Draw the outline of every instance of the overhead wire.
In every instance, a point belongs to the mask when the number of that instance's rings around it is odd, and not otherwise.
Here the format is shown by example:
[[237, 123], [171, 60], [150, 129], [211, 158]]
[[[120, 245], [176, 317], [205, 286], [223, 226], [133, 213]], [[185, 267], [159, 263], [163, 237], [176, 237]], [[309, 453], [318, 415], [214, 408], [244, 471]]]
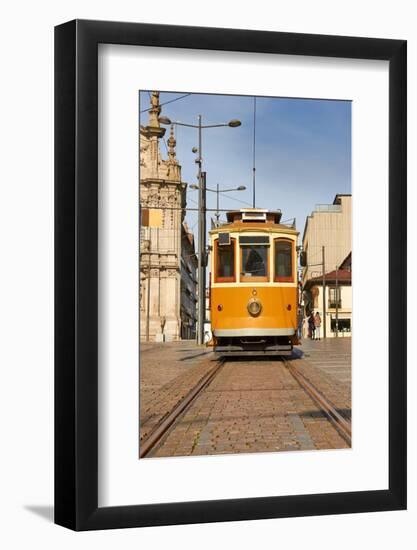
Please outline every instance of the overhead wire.
[[222, 195], [231, 200], [232, 200], [236, 201], [245, 205], [251, 206], [251, 203], [244, 201], [233, 196], [231, 196], [226, 193], [222, 193]]
[[[193, 94], [191, 93], [187, 93], [177, 98], [164, 102], [160, 104], [161, 108], [163, 106], [174, 102], [189, 96]], [[140, 113], [143, 113], [151, 110], [153, 108], [150, 108], [142, 110], [141, 109]], [[150, 97], [150, 93], [148, 90], [147, 92]]]

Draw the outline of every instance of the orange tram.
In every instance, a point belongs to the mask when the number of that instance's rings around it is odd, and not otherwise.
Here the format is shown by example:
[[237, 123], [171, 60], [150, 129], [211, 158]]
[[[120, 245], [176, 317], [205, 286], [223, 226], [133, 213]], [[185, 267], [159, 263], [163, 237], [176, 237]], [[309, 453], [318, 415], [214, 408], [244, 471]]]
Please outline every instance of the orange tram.
[[294, 226], [281, 224], [281, 212], [261, 209], [244, 209], [227, 213], [227, 222], [210, 230], [210, 311], [214, 350], [218, 355], [227, 356], [256, 355], [290, 355], [294, 344], [298, 344], [297, 335], [298, 287], [297, 274], [297, 243], [298, 233]]

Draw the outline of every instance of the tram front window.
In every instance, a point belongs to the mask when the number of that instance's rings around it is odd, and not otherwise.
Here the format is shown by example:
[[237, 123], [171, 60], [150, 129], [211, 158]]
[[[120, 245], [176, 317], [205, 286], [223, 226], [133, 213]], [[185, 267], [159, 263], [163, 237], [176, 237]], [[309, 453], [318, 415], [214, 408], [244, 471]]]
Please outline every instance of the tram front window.
[[292, 242], [282, 239], [277, 239], [275, 242], [275, 281], [289, 282], [293, 280], [292, 271]]
[[241, 246], [242, 269], [241, 272], [241, 280], [254, 280], [256, 279], [267, 280], [268, 276], [268, 247], [260, 245], [251, 245], [249, 246]]
[[230, 245], [223, 245], [219, 246], [217, 243], [216, 250], [217, 254], [216, 261], [217, 268], [216, 269], [216, 282], [232, 282], [235, 280], [234, 259], [234, 241], [233, 238]]

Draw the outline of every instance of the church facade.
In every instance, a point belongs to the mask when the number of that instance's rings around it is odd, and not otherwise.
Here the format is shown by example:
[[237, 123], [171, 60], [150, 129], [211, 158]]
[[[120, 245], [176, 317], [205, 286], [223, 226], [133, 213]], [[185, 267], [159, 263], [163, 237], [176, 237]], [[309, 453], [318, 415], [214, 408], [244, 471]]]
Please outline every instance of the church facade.
[[166, 143], [167, 149], [167, 159], [162, 157], [160, 145], [167, 130], [160, 125], [159, 118], [161, 111], [159, 92], [150, 93], [150, 103], [148, 125], [140, 125], [140, 187], [139, 191], [141, 219], [140, 252], [140, 341], [170, 341], [195, 337], [196, 323], [196, 276], [197, 262], [193, 236], [185, 222], [186, 192], [186, 185], [181, 179], [181, 167], [176, 157], [176, 142], [172, 126]]

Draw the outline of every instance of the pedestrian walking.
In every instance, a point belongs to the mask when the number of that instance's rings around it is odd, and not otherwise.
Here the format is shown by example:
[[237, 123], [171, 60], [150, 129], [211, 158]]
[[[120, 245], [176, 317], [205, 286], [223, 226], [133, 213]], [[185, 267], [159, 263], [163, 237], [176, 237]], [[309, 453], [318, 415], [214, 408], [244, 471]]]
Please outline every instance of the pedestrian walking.
[[314, 340], [315, 338], [315, 323], [314, 312], [312, 311], [308, 319], [309, 333], [310, 338]]
[[321, 340], [321, 318], [319, 312], [316, 312], [315, 317], [314, 315], [315, 334], [315, 339], [320, 340]]

